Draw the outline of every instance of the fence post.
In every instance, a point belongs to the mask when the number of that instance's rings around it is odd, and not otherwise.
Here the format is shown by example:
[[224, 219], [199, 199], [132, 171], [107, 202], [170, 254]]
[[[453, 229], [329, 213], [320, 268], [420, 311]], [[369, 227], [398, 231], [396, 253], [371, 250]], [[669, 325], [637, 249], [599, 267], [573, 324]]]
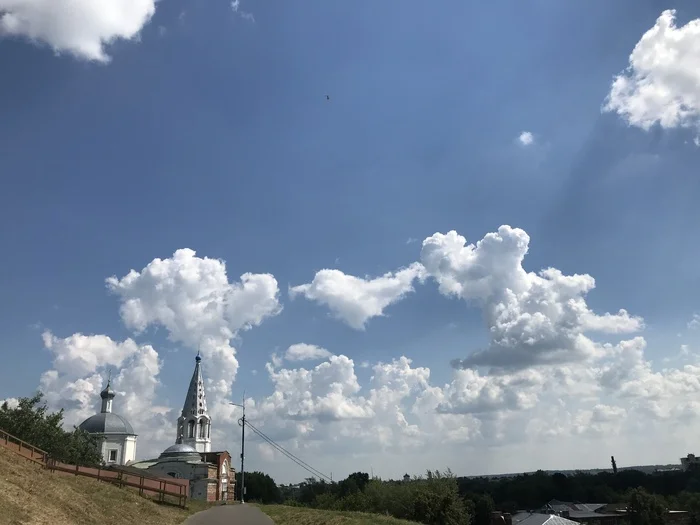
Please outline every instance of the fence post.
[[79, 465], [76, 465], [75, 468], [75, 475], [78, 476], [79, 474]]
[[140, 478], [139, 493], [141, 495], [143, 495], [144, 487], [144, 482], [145, 480], [143, 474]]

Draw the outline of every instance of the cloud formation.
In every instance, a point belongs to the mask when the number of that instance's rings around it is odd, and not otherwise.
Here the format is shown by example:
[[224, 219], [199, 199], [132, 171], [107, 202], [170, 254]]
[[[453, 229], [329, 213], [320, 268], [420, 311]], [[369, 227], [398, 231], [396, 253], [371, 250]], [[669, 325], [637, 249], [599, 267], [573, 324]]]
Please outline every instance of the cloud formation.
[[421, 264], [415, 263], [406, 268], [374, 278], [352, 276], [335, 269], [324, 269], [317, 272], [311, 283], [291, 287], [289, 291], [291, 297], [302, 295], [307, 299], [327, 306], [335, 317], [356, 330], [364, 330], [367, 322], [374, 317], [382, 316], [386, 308], [402, 299], [409, 293], [414, 291], [413, 283], [417, 279], [421, 281], [424, 279], [424, 270]]
[[282, 310], [277, 282], [273, 275], [244, 273], [239, 282], [229, 283], [224, 261], [205, 257], [200, 259], [192, 249], [179, 249], [168, 259], [155, 259], [139, 272], [132, 270], [121, 279], [114, 276], [106, 280], [107, 288], [121, 299], [120, 313], [125, 326], [139, 335], [150, 326], [161, 326], [167, 329], [169, 339], [199, 350], [211, 365], [210, 379], [214, 382], [212, 387], [224, 396], [228, 396], [238, 369], [238, 362], [231, 341], [237, 333], [259, 325], [267, 318], [279, 314]]
[[527, 131], [522, 131], [518, 137], [518, 142], [523, 146], [528, 146], [533, 144], [535, 140], [534, 136], [531, 132]]
[[[350, 356], [306, 343], [291, 344], [280, 357], [273, 355], [265, 368], [271, 390], [246, 400], [247, 416], [263, 432], [322, 471], [350, 472], [367, 463], [382, 469], [385, 475], [401, 476], [406, 469], [399, 459], [410, 453], [416, 473], [448, 459], [453, 470], [478, 469], [475, 473], [514, 470], [499, 451], [509, 451], [547, 468], [566, 463], [568, 450], [588, 451], [593, 459], [601, 444], [629, 447], [640, 436], [670, 435], [680, 449], [700, 430], [700, 404], [692, 400], [700, 393], [700, 357], [690, 352], [680, 352], [675, 368], [655, 369], [646, 355], [646, 341], [640, 336], [619, 340], [620, 336], [643, 329], [643, 320], [624, 311], [599, 314], [590, 310], [584, 298], [596, 283], [590, 275], [566, 275], [554, 268], [528, 273], [522, 266], [531, 239], [524, 230], [505, 225], [471, 245], [455, 231], [435, 234], [423, 240], [419, 263], [375, 279], [333, 274], [343, 286], [333, 287], [322, 274], [299, 293], [314, 290], [339, 317], [360, 327], [406, 294], [417, 277], [436, 284], [442, 295], [460, 299], [482, 310], [490, 340], [488, 347], [461, 358], [444, 382], [435, 381], [430, 369], [405, 356], [359, 364]], [[193, 350], [202, 340], [208, 396], [215, 425], [213, 431], [214, 447], [229, 446], [231, 437], [238, 434], [239, 410], [228, 404], [237, 364], [231, 338], [281, 312], [276, 279], [271, 275], [245, 273], [239, 281], [229, 282], [225, 261], [199, 257], [191, 250], [182, 249], [167, 259], [154, 259], [141, 270], [107, 280], [108, 289], [120, 299], [122, 321], [137, 337], [151, 326], [165, 327], [169, 337]], [[118, 342], [105, 335], [75, 334], [62, 338], [45, 331], [43, 341], [53, 357], [53, 366], [41, 377], [41, 387], [53, 407], [66, 409], [68, 423], [77, 423], [94, 412], [107, 368], [115, 368], [114, 384], [119, 393], [114, 409], [131, 419], [139, 434], [139, 457], [155, 454], [173, 442], [175, 417], [180, 406], [169, 406], [160, 392], [162, 358], [154, 347], [131, 338]], [[303, 473], [287, 468], [262, 442], [252, 445], [258, 467], [287, 482], [303, 477]], [[540, 454], [545, 442], [556, 442], [560, 458]], [[589, 332], [615, 335], [617, 340], [608, 342], [589, 339]]]
[[290, 346], [285, 353], [285, 359], [289, 361], [296, 361], [315, 360], [326, 359], [333, 354], [324, 348], [304, 343], [299, 343]]
[[39, 388], [45, 395], [46, 402], [54, 409], [65, 409], [65, 423], [70, 428], [95, 413], [96, 404], [99, 400], [99, 393], [104, 386], [108, 370], [114, 369], [112, 384], [118, 395], [115, 401], [115, 412], [126, 415], [137, 430], [145, 452], [156, 450], [175, 423], [169, 407], [158, 405], [157, 390], [160, 385], [159, 376], [162, 362], [152, 345], [140, 345], [131, 339], [120, 342], [103, 335], [86, 335], [78, 333], [62, 339], [47, 331], [43, 334], [44, 345], [53, 355], [53, 367], [42, 375]]
[[505, 225], [474, 244], [467, 244], [466, 239], [453, 230], [445, 234], [437, 233], [423, 241], [421, 261], [427, 272], [437, 283], [442, 295], [459, 297], [482, 308], [487, 325], [490, 341], [489, 346], [453, 363], [458, 369], [485, 366], [497, 369], [521, 369], [543, 364], [560, 364], [586, 360], [601, 350], [586, 336], [586, 332], [625, 333], [637, 331], [643, 327], [642, 319], [631, 316], [624, 310], [611, 314], [598, 315], [590, 311], [584, 297], [596, 284], [590, 275], [565, 275], [555, 268], [547, 268], [537, 273], [525, 271], [522, 264], [529, 247], [530, 238], [525, 231]]
[[101, 62], [107, 62], [111, 59], [104, 49], [110, 44], [118, 40], [134, 40], [156, 12], [155, 0], [102, 0], [98, 2], [91, 0], [0, 0], [0, 36], [19, 37], [50, 46], [56, 53], [67, 53], [82, 59]]
[[700, 57], [700, 19], [693, 20], [681, 27], [676, 27], [675, 10], [664, 10], [657, 19], [655, 25], [644, 34], [630, 55], [628, 67], [615, 78], [603, 107], [604, 111], [615, 112], [629, 124], [647, 130], [657, 123], [663, 128], [696, 127], [700, 121], [700, 72], [696, 66]]

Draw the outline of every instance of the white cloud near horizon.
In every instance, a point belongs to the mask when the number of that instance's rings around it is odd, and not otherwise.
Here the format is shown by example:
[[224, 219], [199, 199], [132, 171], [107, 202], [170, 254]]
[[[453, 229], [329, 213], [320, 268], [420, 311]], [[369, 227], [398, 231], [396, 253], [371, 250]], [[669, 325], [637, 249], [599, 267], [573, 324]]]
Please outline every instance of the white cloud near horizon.
[[696, 67], [700, 57], [700, 19], [695, 19], [680, 27], [676, 26], [676, 10], [664, 10], [653, 26], [643, 35], [630, 54], [628, 67], [615, 77], [603, 106], [603, 111], [616, 113], [630, 125], [646, 130], [658, 123], [662, 128], [697, 127], [700, 123], [700, 70]]
[[[700, 404], [692, 401], [700, 392], [700, 356], [691, 352], [680, 352], [676, 366], [656, 370], [647, 356], [644, 337], [619, 338], [643, 330], [644, 321], [622, 309], [615, 313], [595, 313], [584, 300], [596, 283], [590, 275], [565, 275], [554, 267], [531, 273], [522, 268], [531, 241], [526, 231], [505, 225], [472, 244], [456, 232], [436, 233], [423, 241], [419, 260], [405, 269], [373, 279], [339, 274], [318, 278], [304, 288], [343, 321], [360, 328], [412, 291], [416, 277], [435, 284], [442, 295], [464, 301], [464, 308], [480, 308], [491, 341], [488, 346], [456, 361], [447, 380], [435, 381], [431, 369], [401, 354], [389, 360], [357, 362], [350, 356], [306, 343], [294, 343], [265, 366], [270, 390], [246, 400], [248, 418], [267, 435], [323, 472], [333, 471], [336, 479], [358, 469], [375, 468], [388, 477], [448, 466], [460, 473], [509, 472], [531, 468], [590, 467], [606, 463], [599, 450], [618, 447], [640, 458], [655, 439], [681, 456], [700, 430]], [[66, 409], [66, 423], [75, 424], [95, 412], [107, 368], [114, 368], [115, 411], [129, 418], [139, 434], [138, 457], [153, 457], [174, 441], [175, 421], [181, 407], [170, 405], [160, 391], [163, 356], [151, 345], [137, 343], [138, 335], [152, 325], [165, 328], [170, 338], [195, 352], [201, 340], [208, 400], [212, 414], [214, 447], [230, 447], [241, 411], [228, 404], [238, 364], [230, 339], [280, 313], [278, 284], [273, 275], [244, 273], [239, 281], [229, 281], [225, 261], [198, 256], [185, 248], [166, 259], [154, 259], [141, 270], [107, 280], [108, 289], [119, 298], [122, 320], [135, 336], [118, 342], [105, 335], [75, 334], [62, 338], [46, 330], [42, 340], [53, 358], [52, 368], [43, 374], [40, 384], [51, 407]], [[284, 463], [259, 440], [251, 443], [256, 469], [267, 471], [283, 483], [304, 478], [306, 473]], [[591, 339], [588, 333], [616, 336], [609, 342]], [[574, 450], [582, 460], [571, 465]]]
[[0, 37], [18, 37], [49, 46], [58, 54], [67, 53], [81, 59], [100, 62], [109, 62], [110, 58], [105, 48], [117, 40], [135, 40], [145, 25], [150, 21], [156, 10], [156, 0], [102, 0], [98, 2], [91, 0], [0, 0]]

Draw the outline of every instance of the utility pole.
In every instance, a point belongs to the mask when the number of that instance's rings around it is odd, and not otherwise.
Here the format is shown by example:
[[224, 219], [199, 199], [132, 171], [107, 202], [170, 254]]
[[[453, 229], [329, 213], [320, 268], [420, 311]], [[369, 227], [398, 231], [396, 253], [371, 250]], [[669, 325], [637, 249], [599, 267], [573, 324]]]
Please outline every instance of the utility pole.
[[245, 503], [245, 487], [244, 476], [245, 472], [244, 467], [244, 460], [245, 428], [245, 392], [244, 390], [243, 400], [243, 404], [239, 404], [230, 402], [231, 405], [237, 406], [242, 408], [242, 418], [239, 419], [238, 422], [242, 430], [241, 452], [240, 456], [241, 462], [241, 476], [240, 499], [242, 504]]

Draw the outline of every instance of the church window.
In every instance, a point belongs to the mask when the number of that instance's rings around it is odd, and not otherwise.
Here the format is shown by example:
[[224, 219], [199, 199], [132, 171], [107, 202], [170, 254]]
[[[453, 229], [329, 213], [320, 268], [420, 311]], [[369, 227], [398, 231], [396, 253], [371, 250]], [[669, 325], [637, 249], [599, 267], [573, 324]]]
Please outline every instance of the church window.
[[207, 438], [210, 438], [210, 424], [208, 424], [207, 427]]
[[202, 438], [206, 438], [207, 435], [206, 430], [207, 432], [206, 426], [206, 422], [203, 418], [200, 422], [199, 429], [199, 437]]
[[194, 434], [195, 430], [194, 425], [195, 427], [195, 422], [193, 421], [189, 421], [188, 424], [188, 437], [191, 438], [195, 437]]
[[116, 462], [117, 460], [117, 450], [110, 450], [109, 453], [109, 461], [112, 462]]

